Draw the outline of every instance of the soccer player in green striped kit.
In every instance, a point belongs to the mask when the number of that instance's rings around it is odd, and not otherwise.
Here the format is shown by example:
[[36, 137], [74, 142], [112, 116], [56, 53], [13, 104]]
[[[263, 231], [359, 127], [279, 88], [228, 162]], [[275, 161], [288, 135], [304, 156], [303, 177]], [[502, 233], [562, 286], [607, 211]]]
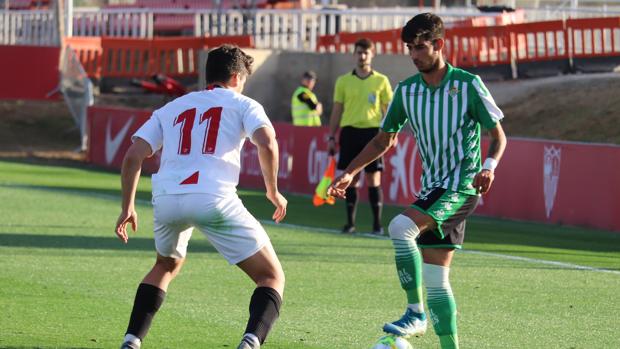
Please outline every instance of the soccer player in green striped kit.
[[[459, 348], [456, 320], [457, 308], [449, 280], [450, 266], [455, 250], [461, 248], [464, 238], [465, 220], [474, 210], [481, 194], [488, 192], [494, 179], [494, 171], [506, 147], [506, 137], [500, 124], [503, 114], [478, 76], [452, 66], [445, 62], [442, 53], [445, 44], [443, 21], [432, 13], [423, 13], [412, 18], [403, 28], [401, 36], [419, 73], [399, 83], [380, 131], [328, 189], [331, 195], [341, 198], [345, 197], [345, 190], [351, 183], [354, 176], [367, 164], [382, 155], [397, 142], [397, 133], [409, 122], [414, 134], [423, 164], [422, 189], [418, 198], [413, 204], [390, 222], [388, 229], [394, 247], [397, 272], [408, 303], [405, 313], [400, 319], [383, 325], [385, 332], [405, 337], [424, 334], [429, 319], [439, 339], [442, 349]], [[486, 159], [482, 162], [480, 141], [482, 128], [489, 132], [490, 145]], [[428, 310], [425, 310], [422, 297], [422, 280], [426, 288]]]

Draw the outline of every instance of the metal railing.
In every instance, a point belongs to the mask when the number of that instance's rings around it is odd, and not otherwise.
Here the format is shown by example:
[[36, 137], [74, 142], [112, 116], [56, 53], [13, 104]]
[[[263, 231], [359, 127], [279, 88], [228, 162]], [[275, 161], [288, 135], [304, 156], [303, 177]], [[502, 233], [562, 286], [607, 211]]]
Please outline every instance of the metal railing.
[[49, 10], [6, 11], [2, 10], [0, 13], [0, 44], [5, 45], [26, 45], [49, 46], [55, 46], [59, 45], [59, 39], [56, 20], [53, 11]]
[[[66, 36], [104, 36], [127, 37], [149, 38], [153, 37], [154, 32], [153, 27], [154, 17], [155, 13], [161, 12], [147, 9], [86, 9], [82, 8], [73, 10], [72, 31]], [[169, 13], [170, 9], [162, 12], [164, 13]]]
[[[399, 28], [414, 15], [421, 12], [432, 11], [436, 12], [448, 22], [487, 15], [492, 17], [495, 13], [482, 13], [475, 8], [425, 8], [411, 7], [406, 8], [323, 9], [309, 10], [206, 10], [201, 11], [182, 9], [100, 9], [76, 8], [72, 13], [71, 25], [67, 25], [67, 36], [103, 36], [145, 38], [151, 38], [163, 32], [194, 36], [251, 35], [257, 48], [316, 52], [318, 37], [345, 32], [378, 31]], [[0, 11], [0, 44], [55, 45], [59, 43], [57, 24], [52, 10], [32, 10], [30, 11]], [[560, 7], [546, 9], [536, 8], [526, 9], [526, 21], [530, 21], [590, 17], [619, 16], [620, 7], [611, 7], [599, 8], [587, 7], [575, 9]]]

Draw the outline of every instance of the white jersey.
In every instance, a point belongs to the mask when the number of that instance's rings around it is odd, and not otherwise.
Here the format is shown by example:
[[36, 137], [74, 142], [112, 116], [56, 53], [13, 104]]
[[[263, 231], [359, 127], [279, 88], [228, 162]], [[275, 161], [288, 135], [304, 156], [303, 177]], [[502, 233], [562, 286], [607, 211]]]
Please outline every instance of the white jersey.
[[174, 100], [154, 112], [149, 120], [133, 135], [132, 140], [138, 137], [149, 143], [153, 153], [163, 147], [159, 171], [152, 176], [153, 196], [169, 194], [204, 193], [223, 196], [236, 192], [240, 170], [240, 152], [247, 136], [251, 137], [254, 131], [263, 127], [273, 127], [262, 106], [252, 99], [225, 88], [214, 89], [190, 93]]

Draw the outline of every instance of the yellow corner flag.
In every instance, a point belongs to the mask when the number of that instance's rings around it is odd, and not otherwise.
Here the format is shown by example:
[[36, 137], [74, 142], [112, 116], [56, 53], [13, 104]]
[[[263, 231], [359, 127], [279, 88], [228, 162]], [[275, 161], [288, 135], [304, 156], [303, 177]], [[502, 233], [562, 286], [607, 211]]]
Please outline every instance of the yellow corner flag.
[[323, 177], [317, 185], [313, 199], [313, 206], [320, 206], [326, 203], [332, 205], [335, 203], [335, 198], [327, 194], [327, 190], [333, 181], [335, 176], [336, 159], [332, 156], [329, 156], [328, 165], [324, 173]]

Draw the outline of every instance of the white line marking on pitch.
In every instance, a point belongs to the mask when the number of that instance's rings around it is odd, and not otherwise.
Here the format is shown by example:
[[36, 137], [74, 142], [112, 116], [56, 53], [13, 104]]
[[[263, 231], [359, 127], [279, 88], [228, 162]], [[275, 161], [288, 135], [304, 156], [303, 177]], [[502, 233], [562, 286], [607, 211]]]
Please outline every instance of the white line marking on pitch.
[[[520, 261], [538, 264], [557, 266], [565, 269], [569, 269], [608, 273], [618, 275], [620, 275], [620, 271], [585, 266], [569, 263], [532, 258], [509, 255], [473, 250], [461, 250], [460, 253], [479, 255], [504, 259]], [[340, 234], [338, 230], [333, 229], [309, 227], [299, 225], [284, 223], [275, 223], [269, 220], [261, 220], [261, 223], [266, 225], [300, 229], [325, 233]], [[383, 237], [370, 234], [356, 234], [357, 236], [361, 235], [365, 237], [388, 240], [388, 237]]]
[[[462, 250], [459, 252], [463, 253], [479, 255], [526, 262], [546, 265], [550, 265], [568, 269], [590, 271], [620, 275], [620, 271], [585, 266], [569, 263], [532, 258], [508, 255], [496, 253], [473, 250]], [[341, 233], [335, 229], [312, 227], [286, 223], [276, 223], [270, 220], [259, 220], [263, 224], [273, 226], [307, 230], [310, 231], [334, 234]], [[0, 183], [0, 186], [5, 186], [20, 189], [29, 189], [49, 191], [57, 191], [80, 195], [84, 195], [84, 192], [63, 188], [47, 188], [9, 183]], [[119, 200], [120, 196], [92, 192], [87, 196], [110, 200]], [[356, 234], [356, 236], [361, 236], [369, 238], [382, 239], [387, 240], [387, 237], [378, 236], [370, 234]], [[136, 199], [136, 203], [149, 206], [152, 204], [150, 200]]]

